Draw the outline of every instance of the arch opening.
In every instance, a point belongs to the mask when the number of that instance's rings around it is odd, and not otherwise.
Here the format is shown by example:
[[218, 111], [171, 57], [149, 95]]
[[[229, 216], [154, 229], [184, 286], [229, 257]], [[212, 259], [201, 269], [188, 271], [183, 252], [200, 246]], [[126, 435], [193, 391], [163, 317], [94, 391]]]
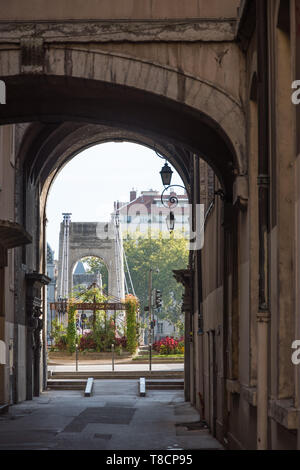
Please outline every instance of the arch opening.
[[[156, 262], [160, 261], [161, 265], [168, 264], [168, 271], [167, 275], [171, 287], [166, 289], [163, 296], [167, 297], [170, 290], [169, 298], [166, 300], [170, 303], [169, 310], [170, 317], [166, 320], [159, 314], [157, 318], [157, 331], [155, 331], [155, 338], [182, 333], [183, 321], [179, 321], [182, 293], [182, 287], [176, 283], [173, 277], [172, 269], [186, 269], [188, 262], [188, 239], [186, 242], [185, 254], [180, 258], [174, 261], [173, 266], [170, 260], [170, 255], [172, 251], [167, 255], [167, 246], [169, 242], [168, 237], [161, 241], [159, 237], [148, 243], [141, 235], [139, 243], [143, 244], [142, 249], [147, 250], [148, 256], [144, 255], [144, 263], [147, 263], [147, 256], [150, 260], [152, 251], [155, 255]], [[83, 261], [87, 258], [100, 259], [107, 265], [108, 277], [107, 281], [108, 287], [107, 291], [108, 295], [112, 294], [111, 289], [111, 282], [112, 274], [115, 270], [114, 259], [114, 255], [110, 256], [101, 246], [101, 240], [97, 250], [97, 242], [96, 238], [91, 238], [91, 233], [95, 228], [96, 223], [88, 222], [73, 222], [73, 220], [82, 220], [77, 212], [76, 217], [72, 215], [70, 224], [69, 259], [69, 285], [71, 285], [70, 280], [72, 278], [72, 285], [69, 289], [70, 293], [75, 291], [76, 284], [81, 284], [74, 279], [74, 271], [79, 259]], [[123, 185], [130, 189], [130, 184], [138, 179], [141, 174], [139, 171], [151, 175], [152, 171], [149, 165], [149, 171], [146, 170], [151, 160], [156, 160], [153, 172], [154, 176], [148, 177], [149, 181], [154, 181], [155, 190], [142, 191], [141, 196], [135, 191], [130, 191], [130, 200], [136, 200], [140, 197], [147, 199], [152, 198], [162, 212], [161, 217], [165, 220], [168, 209], [160, 207], [161, 201], [161, 197], [160, 193], [157, 189], [163, 188], [159, 172], [164, 164], [164, 158], [158, 158], [156, 154], [143, 146], [137, 146], [130, 143], [116, 144], [112, 143], [107, 145], [115, 148], [115, 153], [121, 156], [117, 160], [116, 167], [123, 157], [122, 152], [126, 153], [121, 147], [128, 146], [126, 157], [134, 152], [132, 149], [136, 147], [141, 149], [139, 154], [133, 159], [133, 165], [128, 165], [130, 174], [137, 160], [141, 160], [141, 168], [137, 169], [137, 173], [134, 177], [133, 181], [126, 181]], [[143, 305], [141, 308], [142, 311], [148, 299], [148, 290], [146, 285], [148, 280], [147, 269], [140, 266], [134, 258], [135, 247], [133, 239], [129, 239], [128, 246], [128, 264], [124, 268], [127, 285], [125, 281], [125, 292], [138, 295]], [[63, 209], [73, 213], [74, 207], [69, 206], [67, 197], [68, 185], [59, 180], [61, 174], [71, 174], [71, 182], [72, 180], [72, 173], [67, 168], [81, 158], [88, 172], [93, 175], [97, 174], [97, 170], [88, 163], [89, 158], [100, 163], [102, 160], [105, 167], [105, 159], [101, 158], [107, 154], [107, 159], [112, 160], [109, 150], [105, 151], [105, 144], [98, 146], [93, 146], [67, 163], [65, 167], [58, 171], [58, 179], [52, 182], [50, 194], [55, 193], [56, 189], [56, 182], [60, 183], [63, 188], [63, 193], [58, 192], [58, 197], [64, 196], [64, 206], [60, 206], [59, 214]], [[125, 228], [125, 220], [127, 216], [127, 212], [122, 213], [122, 205], [120, 205], [120, 216], [121, 226]], [[188, 205], [190, 199], [182, 186], [181, 192], [183, 200], [182, 204]], [[85, 175], [80, 171], [80, 184], [75, 184], [74, 188], [84, 188]], [[150, 187], [148, 183], [139, 180], [139, 189], [146, 189]], [[99, 181], [100, 189], [104, 178], [106, 179], [108, 170], [103, 168], [103, 174]], [[183, 183], [176, 171], [172, 183]], [[83, 207], [87, 208], [89, 204], [89, 195], [87, 192]], [[81, 237], [86, 231], [88, 236], [86, 246]], [[118, 196], [118, 182], [113, 189], [114, 197]], [[54, 213], [47, 211], [47, 219], [50, 218], [50, 225]], [[108, 184], [113, 187], [114, 175], [109, 180]], [[85, 288], [93, 282], [90, 278], [87, 283], [85, 279]], [[161, 289], [161, 285], [155, 281], [153, 286]], [[123, 179], [125, 178], [123, 166], [120, 170]], [[97, 205], [95, 201], [99, 198], [95, 195], [94, 201], [91, 206]], [[62, 272], [62, 264], [59, 260], [59, 271]], [[86, 216], [88, 220], [93, 220], [88, 212]], [[137, 258], [139, 261], [142, 252], [140, 251]], [[97, 263], [94, 262], [89, 265], [96, 267]], [[88, 179], [86, 183], [87, 187], [91, 184]], [[106, 190], [104, 186], [98, 194]], [[75, 199], [72, 203], [76, 206], [77, 201]], [[139, 275], [139, 270], [143, 271], [143, 275]], [[133, 281], [133, 285], [130, 284], [132, 275]], [[181, 223], [178, 218], [177, 227]], [[114, 208], [111, 200], [111, 210]], [[60, 243], [62, 243], [62, 237], [60, 237]], [[60, 278], [57, 284], [61, 284]], [[144, 156], [145, 163], [142, 162]], [[94, 268], [94, 273], [98, 270]], [[142, 184], [147, 185], [143, 188]], [[161, 252], [161, 261], [159, 254]], [[82, 273], [83, 278], [86, 275]], [[127, 228], [131, 225], [128, 223]], [[98, 220], [95, 216], [94, 220]], [[108, 221], [108, 217], [104, 220]], [[146, 151], [145, 155], [142, 154]]]
[[100, 289], [103, 292], [108, 296], [108, 269], [106, 264], [100, 256], [95, 256], [91, 255], [91, 256], [80, 258], [71, 269], [73, 278], [73, 291], [74, 293], [82, 291], [88, 289], [92, 284], [96, 284]]

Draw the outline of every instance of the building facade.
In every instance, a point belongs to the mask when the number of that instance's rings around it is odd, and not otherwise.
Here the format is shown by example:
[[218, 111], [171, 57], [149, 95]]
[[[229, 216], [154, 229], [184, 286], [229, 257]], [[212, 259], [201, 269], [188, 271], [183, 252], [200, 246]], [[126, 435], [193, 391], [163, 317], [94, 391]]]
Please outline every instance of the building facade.
[[123, 230], [127, 231], [146, 231], [150, 228], [160, 230], [167, 230], [166, 219], [171, 209], [172, 204], [168, 202], [170, 196], [176, 198], [176, 203], [172, 209], [175, 215], [176, 221], [176, 229], [184, 228], [188, 225], [189, 215], [189, 204], [188, 195], [177, 195], [176, 192], [171, 192], [170, 195], [163, 195], [163, 202], [161, 197], [161, 193], [158, 191], [148, 190], [150, 191], [142, 191], [140, 196], [137, 197], [136, 191], [130, 191], [130, 201], [126, 203], [115, 202], [115, 210], [118, 210]]
[[190, 326], [193, 332], [191, 356], [190, 398], [203, 413], [214, 435], [233, 449], [299, 449], [299, 366], [292, 362], [293, 342], [299, 338], [299, 165], [298, 120], [299, 108], [292, 103], [292, 84], [299, 76], [299, 5], [297, 1], [241, 1], [235, 36], [244, 57], [244, 93], [248, 166], [244, 176], [237, 179], [233, 187], [233, 204], [228, 204], [219, 197], [215, 199], [213, 208], [207, 215], [205, 229], [205, 245], [201, 253], [194, 253], [194, 266], [201, 266], [194, 278], [193, 314]]

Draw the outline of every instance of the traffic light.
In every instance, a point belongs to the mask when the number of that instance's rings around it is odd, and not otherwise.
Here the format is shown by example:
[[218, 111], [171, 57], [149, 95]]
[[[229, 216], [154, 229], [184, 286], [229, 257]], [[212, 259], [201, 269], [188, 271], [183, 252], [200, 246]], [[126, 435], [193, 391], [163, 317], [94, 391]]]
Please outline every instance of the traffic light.
[[162, 294], [160, 290], [156, 289], [154, 289], [153, 292], [153, 304], [154, 308], [159, 309], [162, 307]]
[[159, 309], [162, 307], [162, 294], [160, 290], [156, 290], [156, 308]]

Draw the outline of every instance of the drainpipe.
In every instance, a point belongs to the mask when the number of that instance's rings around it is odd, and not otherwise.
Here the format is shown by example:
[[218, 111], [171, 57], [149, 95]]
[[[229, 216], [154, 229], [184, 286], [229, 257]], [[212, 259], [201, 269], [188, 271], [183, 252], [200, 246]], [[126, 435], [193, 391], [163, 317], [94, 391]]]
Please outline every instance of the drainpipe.
[[268, 346], [268, 336], [269, 316], [264, 316], [260, 311], [257, 320], [257, 336], [258, 346], [257, 351], [258, 355], [257, 370], [257, 450], [267, 450], [268, 446], [268, 356], [267, 352]]
[[269, 237], [269, 112], [268, 77], [268, 1], [256, 0], [257, 29], [258, 85], [258, 131], [259, 135], [258, 144], [258, 182], [259, 238], [259, 301], [257, 317], [257, 430], [257, 450], [265, 450], [268, 448], [268, 334], [270, 318], [269, 295], [269, 245], [268, 241]]

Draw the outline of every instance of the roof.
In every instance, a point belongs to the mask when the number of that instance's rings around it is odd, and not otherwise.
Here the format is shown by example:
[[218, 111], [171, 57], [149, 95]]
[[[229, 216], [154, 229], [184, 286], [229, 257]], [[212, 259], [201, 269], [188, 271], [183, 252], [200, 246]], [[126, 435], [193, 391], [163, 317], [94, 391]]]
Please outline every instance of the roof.
[[75, 269], [74, 274], [85, 274], [86, 272], [85, 268], [82, 262], [80, 261], [78, 261], [78, 262]]
[[51, 248], [48, 242], [47, 244], [47, 264], [53, 264], [54, 262], [54, 252]]

